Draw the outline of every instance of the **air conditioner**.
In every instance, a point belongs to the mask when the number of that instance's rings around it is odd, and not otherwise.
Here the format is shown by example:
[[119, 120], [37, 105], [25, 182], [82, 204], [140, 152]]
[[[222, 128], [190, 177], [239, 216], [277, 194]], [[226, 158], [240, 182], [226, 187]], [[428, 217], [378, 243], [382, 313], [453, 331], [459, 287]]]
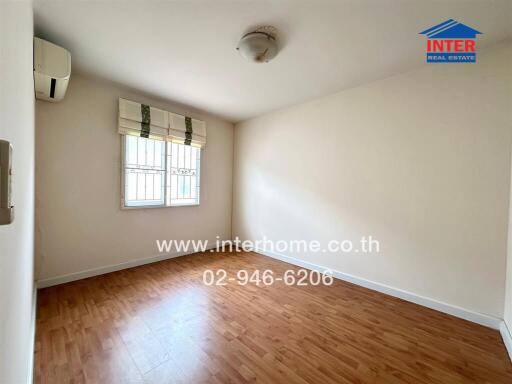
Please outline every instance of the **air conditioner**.
[[57, 102], [63, 99], [67, 89], [71, 71], [71, 54], [65, 49], [42, 39], [34, 37], [34, 74], [35, 94], [36, 98], [47, 101], [53, 102]]

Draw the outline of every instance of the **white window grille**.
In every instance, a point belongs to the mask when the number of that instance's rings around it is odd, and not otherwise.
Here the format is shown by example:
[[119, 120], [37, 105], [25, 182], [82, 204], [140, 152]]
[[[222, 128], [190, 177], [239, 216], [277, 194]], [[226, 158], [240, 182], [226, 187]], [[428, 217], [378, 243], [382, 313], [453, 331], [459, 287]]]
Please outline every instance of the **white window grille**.
[[123, 194], [122, 198], [124, 207], [162, 207], [192, 205], [198, 205], [200, 201], [200, 159], [201, 151], [199, 147], [127, 135], [123, 135]]

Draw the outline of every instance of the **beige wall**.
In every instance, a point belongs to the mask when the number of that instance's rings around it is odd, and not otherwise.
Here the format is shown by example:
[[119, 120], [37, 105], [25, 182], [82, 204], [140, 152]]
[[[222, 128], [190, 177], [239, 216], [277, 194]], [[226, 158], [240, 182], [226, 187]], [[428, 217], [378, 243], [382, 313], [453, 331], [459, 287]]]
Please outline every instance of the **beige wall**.
[[12, 384], [27, 383], [30, 378], [33, 347], [33, 297], [34, 289], [33, 272], [34, 245], [33, 238], [34, 214], [34, 96], [32, 66], [32, 47], [33, 23], [31, 2], [0, 2], [0, 138], [11, 142], [13, 146], [13, 179], [12, 190], [15, 207], [15, 220], [11, 225], [0, 226], [0, 383]]
[[352, 89], [238, 124], [235, 129], [233, 235], [246, 239], [257, 239], [266, 235], [269, 239], [315, 239], [325, 243], [330, 239], [357, 240], [363, 235], [371, 235], [380, 241], [381, 252], [377, 254], [291, 253], [286, 255], [473, 311], [502, 318], [505, 286], [505, 269], [512, 128], [511, 109], [512, 47], [506, 46], [479, 55], [477, 64], [425, 65], [420, 69]]
[[[45, 279], [132, 261], [159, 255], [155, 239], [206, 239], [214, 242], [216, 237], [231, 238], [231, 216], [233, 125], [215, 117], [160, 100], [155, 100], [107, 82], [72, 74], [69, 89], [63, 102], [54, 104], [38, 101], [36, 107], [36, 252], [38, 279]], [[120, 210], [120, 161], [121, 139], [117, 132], [118, 97], [128, 98], [205, 120], [207, 124], [208, 142], [202, 156], [201, 188], [201, 205], [197, 207], [182, 207], [129, 210]]]
[[[508, 237], [507, 261], [506, 274], [506, 290], [504, 312], [504, 319], [508, 329], [512, 331], [512, 181], [511, 184], [510, 190], [509, 209], [509, 214]], [[512, 359], [512, 351], [508, 351], [510, 352]], [[512, 171], [512, 163], [511, 165], [511, 173]]]

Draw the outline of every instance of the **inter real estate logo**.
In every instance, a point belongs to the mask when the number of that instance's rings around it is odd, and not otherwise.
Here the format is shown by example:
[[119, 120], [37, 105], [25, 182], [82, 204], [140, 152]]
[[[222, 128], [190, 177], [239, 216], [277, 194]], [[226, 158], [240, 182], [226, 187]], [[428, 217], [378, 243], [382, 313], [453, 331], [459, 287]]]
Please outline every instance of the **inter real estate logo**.
[[452, 19], [450, 19], [444, 22], [425, 30], [419, 33], [427, 36], [427, 48], [426, 59], [427, 63], [476, 63], [476, 35], [483, 33]]

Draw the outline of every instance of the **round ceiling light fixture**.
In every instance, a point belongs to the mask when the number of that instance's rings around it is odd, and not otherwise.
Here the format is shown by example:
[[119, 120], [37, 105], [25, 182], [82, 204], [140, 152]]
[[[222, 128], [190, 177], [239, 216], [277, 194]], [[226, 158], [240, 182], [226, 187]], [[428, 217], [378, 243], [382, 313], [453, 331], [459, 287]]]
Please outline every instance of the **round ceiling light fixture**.
[[243, 57], [250, 61], [258, 63], [265, 63], [270, 61], [277, 55], [278, 49], [275, 34], [275, 28], [271, 27], [263, 27], [248, 33], [241, 38], [237, 48], [236, 48]]

